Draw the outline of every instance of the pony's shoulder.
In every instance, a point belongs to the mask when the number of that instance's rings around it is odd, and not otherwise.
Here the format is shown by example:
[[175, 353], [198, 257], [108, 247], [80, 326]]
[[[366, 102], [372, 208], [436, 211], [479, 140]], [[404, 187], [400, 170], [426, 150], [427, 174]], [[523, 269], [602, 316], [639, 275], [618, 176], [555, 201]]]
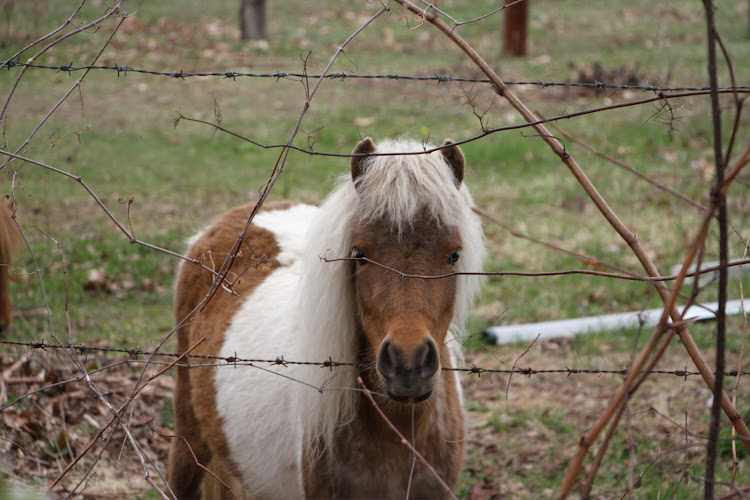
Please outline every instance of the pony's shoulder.
[[253, 222], [255, 226], [270, 231], [274, 236], [279, 247], [280, 252], [277, 258], [281, 265], [290, 265], [302, 258], [305, 251], [309, 227], [320, 211], [319, 207], [303, 204], [288, 204], [277, 207], [271, 207], [255, 216]]
[[[302, 245], [309, 225], [319, 211], [318, 207], [287, 201], [265, 203], [254, 218], [245, 238], [246, 241], [259, 243], [267, 235], [272, 237], [282, 252], [289, 249], [298, 255], [302, 252], [295, 250]], [[201, 251], [207, 246], [213, 249], [231, 247], [238, 235], [244, 231], [247, 221], [255, 206], [254, 202], [232, 208], [213, 224], [200, 231], [187, 240], [187, 245], [189, 249]]]
[[[301, 260], [304, 250], [306, 229], [318, 209], [315, 207], [287, 202], [277, 202], [264, 205], [248, 229], [247, 222], [255, 206], [251, 203], [233, 208], [211, 225], [188, 240], [188, 258], [195, 262], [200, 262], [204, 267], [181, 263], [176, 289], [177, 302], [180, 306], [178, 313], [179, 321], [201, 300], [213, 285], [215, 274], [207, 271], [204, 266], [218, 272], [227, 258], [231, 258], [230, 274], [226, 277], [231, 281], [241, 277], [233, 286], [233, 290], [240, 295], [251, 293], [275, 268], [290, 266]], [[244, 238], [238, 243], [237, 236], [244, 233]]]

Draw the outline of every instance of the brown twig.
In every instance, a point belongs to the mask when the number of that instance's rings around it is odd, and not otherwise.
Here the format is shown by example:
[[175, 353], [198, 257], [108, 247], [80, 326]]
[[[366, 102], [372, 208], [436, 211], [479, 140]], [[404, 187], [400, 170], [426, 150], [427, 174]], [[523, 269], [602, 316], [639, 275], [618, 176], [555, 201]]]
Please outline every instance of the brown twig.
[[[621, 418], [629, 409], [629, 397], [626, 397], [622, 404], [618, 409], [611, 422], [601, 444], [600, 444], [593, 462], [589, 470], [586, 481], [582, 484], [581, 498], [585, 499], [589, 498], [594, 481], [610, 443], [614, 435]], [[643, 321], [641, 321], [636, 338], [631, 353], [630, 364], [632, 364], [633, 360], [636, 355], [637, 343], [644, 326]], [[630, 490], [632, 475], [632, 467], [628, 467], [628, 487]], [[644, 376], [649, 373], [649, 371], [645, 371]], [[631, 426], [628, 426], [629, 431]]]
[[[710, 94], [710, 90], [698, 90], [666, 94], [662, 93], [656, 96], [633, 101], [620, 102], [570, 113], [563, 114], [549, 118], [537, 119], [523, 123], [493, 128], [486, 128], [480, 133], [465, 139], [457, 140], [455, 144], [462, 145], [477, 141], [491, 135], [501, 132], [531, 128], [541, 125], [588, 115], [631, 107], [662, 101], [666, 98], [670, 99], [703, 96]], [[212, 127], [216, 130], [246, 142], [263, 149], [287, 149], [301, 152], [309, 156], [319, 156], [337, 158], [352, 158], [352, 153], [335, 153], [323, 151], [314, 151], [307, 147], [299, 147], [289, 143], [279, 144], [264, 144], [249, 138], [239, 133], [226, 128], [221, 125], [197, 118], [190, 118], [178, 112], [178, 117], [175, 121], [175, 126], [184, 120]], [[419, 151], [408, 151], [388, 153], [368, 153], [368, 156], [399, 156], [420, 155], [434, 152], [451, 146], [437, 146]], [[727, 88], [719, 91], [723, 94], [750, 93], [750, 89]]]
[[725, 166], [721, 126], [721, 111], [719, 103], [716, 51], [716, 27], [714, 17], [714, 5], [712, 0], [703, 0], [706, 19], [708, 58], [708, 71], [710, 83], [715, 171], [715, 186], [712, 190], [712, 200], [717, 206], [719, 230], [719, 259], [721, 267], [719, 271], [719, 280], [716, 340], [715, 380], [712, 388], [714, 396], [711, 411], [711, 417], [706, 455], [706, 479], [704, 485], [704, 498], [714, 498], [715, 470], [718, 450], [719, 430], [721, 414], [721, 395], [723, 391], [726, 333], [726, 309], [728, 278], [727, 266], [728, 258], [728, 235], [726, 194], [714, 189], [723, 183], [725, 175]]
[[[560, 133], [565, 138], [579, 145], [593, 154], [611, 163], [632, 173], [641, 179], [647, 182], [658, 189], [663, 191], [676, 197], [697, 208], [702, 211], [706, 210], [705, 206], [683, 194], [676, 191], [665, 185], [655, 181], [646, 175], [641, 173], [633, 167], [609, 155], [603, 153], [570, 134], [555, 123], [551, 121], [550, 126]], [[543, 116], [537, 111], [538, 116]]]
[[[119, 15], [120, 19], [108, 38], [103, 44], [95, 55], [89, 66], [91, 66], [95, 65], [118, 31], [127, 17], [127, 8], [123, 13], [119, 10], [124, 0], [120, 0], [114, 5], [100, 18], [76, 29], [58, 38], [42, 49], [26, 62], [32, 62], [51, 48], [64, 40], [93, 27], [96, 27], [110, 17]], [[75, 90], [80, 88], [84, 80], [91, 70], [89, 67], [83, 73], [70, 88], [49, 111], [45, 117], [41, 120], [23, 143], [16, 149], [15, 153], [21, 152], [29, 143], [36, 134], [49, 119], [53, 115]], [[0, 112], [0, 121], [5, 113], [15, 91], [28, 66], [25, 66], [16, 79], [3, 108]], [[69, 25], [77, 14], [85, 2], [85, 0], [83, 0], [79, 6], [63, 26]], [[7, 160], [0, 165], [0, 171], [11, 161]]]
[[[325, 262], [354, 261], [366, 262], [396, 274], [401, 278], [433, 280], [465, 275], [495, 277], [515, 276], [520, 277], [543, 277], [573, 275], [585, 275], [632, 281], [638, 281], [656, 284], [677, 279], [680, 275], [675, 275], [651, 277], [644, 277], [635, 275], [612, 273], [582, 269], [575, 269], [560, 271], [525, 272], [517, 271], [479, 271], [475, 272], [467, 271], [459, 271], [437, 275], [429, 275], [409, 274], [366, 257], [352, 257], [330, 258], [324, 256], [320, 258]], [[714, 272], [720, 269], [720, 264], [685, 273], [685, 277], [697, 276]], [[732, 262], [728, 267], [737, 267], [750, 263], [750, 259], [745, 259]], [[599, 262], [595, 258], [593, 263]], [[559, 249], [566, 254], [565, 250]]]
[[515, 373], [517, 364], [534, 346], [539, 338], [540, 335], [537, 336], [525, 349], [515, 360], [511, 368], [506, 387], [505, 396], [506, 401], [508, 400], [510, 384], [514, 373]]
[[618, 271], [622, 274], [637, 276], [635, 273], [615, 265], [600, 260], [596, 258], [555, 245], [551, 243], [540, 240], [523, 233], [503, 223], [476, 207], [473, 207], [472, 210], [479, 215], [505, 230], [514, 237], [522, 239], [541, 245], [554, 251], [569, 255], [577, 259], [586, 265], [594, 267], [602, 267], [612, 269]]
[[612, 418], [606, 433], [605, 434], [602, 443], [599, 447], [592, 463], [587, 477], [581, 485], [581, 498], [585, 500], [589, 498], [594, 482], [595, 477], [602, 463], [610, 442], [615, 433], [620, 420], [623, 415], [627, 404], [622, 404]]
[[[8, 61], [16, 59], [22, 54], [34, 46], [45, 41], [54, 36], [66, 27], [72, 24], [73, 19], [75, 19], [87, 0], [81, 0], [79, 4], [65, 22], [57, 28], [46, 35], [32, 42], [12, 56], [8, 58]], [[74, 35], [96, 25], [112, 15], [111, 11], [100, 18], [65, 35], [57, 39], [45, 47], [26, 62], [31, 65], [37, 58], [43, 54], [53, 46]], [[19, 84], [28, 66], [24, 66], [13, 85], [5, 102], [2, 110], [0, 110], [0, 122], [4, 117], [13, 95]], [[1, 171], [3, 166], [0, 166]]]
[[[743, 327], [741, 344], [738, 362], [738, 366], [742, 366], [748, 331], [750, 327], [750, 323], [745, 305], [744, 296], [744, 292], [742, 282], [742, 269], [740, 266], [739, 271], [739, 287], [741, 308], [743, 317]], [[736, 431], [732, 427], [732, 446], [733, 468], [731, 481], [734, 483], [739, 464], [736, 447]], [[732, 392], [732, 400], [735, 405], [740, 381], [740, 377], [736, 377]], [[744, 256], [747, 256], [750, 248], [750, 236], [745, 244]]]
[[283, 171], [294, 140], [299, 132], [303, 119], [310, 107], [312, 100], [335, 62], [344, 51], [345, 47], [362, 31], [390, 8], [388, 4], [384, 4], [379, 10], [364, 22], [339, 46], [316, 82], [315, 86], [310, 90], [306, 78], [304, 84], [306, 98], [301, 112], [289, 139], [277, 158], [274, 168], [260, 193], [259, 198], [247, 219], [245, 226], [238, 236], [218, 272], [220, 280], [215, 279], [206, 295], [205, 299], [200, 306], [201, 310], [217, 291], [236, 261], [235, 256], [253, 220], [261, 208], [276, 182]]
[[[91, 197], [113, 223], [128, 239], [131, 244], [136, 244], [177, 258], [198, 266], [214, 275], [219, 276], [216, 271], [204, 265], [199, 261], [191, 259], [181, 254], [146, 242], [135, 238], [113, 214], [102, 200], [93, 190], [81, 177], [36, 160], [0, 149], [0, 154], [6, 155], [10, 158], [15, 159], [44, 168], [77, 182]], [[17, 223], [20, 232], [23, 233], [22, 227]]]

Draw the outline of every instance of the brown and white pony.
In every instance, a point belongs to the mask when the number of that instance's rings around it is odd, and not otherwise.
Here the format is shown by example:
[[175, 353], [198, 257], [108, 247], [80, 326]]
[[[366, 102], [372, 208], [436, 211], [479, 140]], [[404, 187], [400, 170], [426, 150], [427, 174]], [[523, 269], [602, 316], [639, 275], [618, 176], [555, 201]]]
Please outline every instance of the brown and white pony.
[[[423, 151], [426, 145], [413, 141], [387, 141], [376, 146], [369, 138], [356, 145], [349, 174], [319, 207], [290, 203], [270, 205], [256, 215], [233, 264], [234, 294], [222, 288], [179, 329], [179, 350], [186, 350], [197, 338], [207, 338], [195, 352], [225, 357], [314, 361], [318, 365], [226, 365], [200, 368], [178, 367], [175, 403], [175, 431], [189, 443], [198, 460], [244, 497], [257, 499], [336, 498], [405, 498], [440, 498], [449, 496], [428, 468], [415, 461], [413, 454], [394, 433], [357, 386], [358, 375], [374, 394], [380, 408], [451, 489], [456, 487], [462, 466], [464, 431], [461, 386], [454, 368], [460, 355], [460, 335], [479, 283], [477, 276], [461, 275], [438, 279], [419, 279], [398, 274], [433, 276], [481, 269], [484, 251], [482, 230], [464, 182], [465, 159], [458, 146], [446, 140], [446, 148], [430, 154], [402, 155], [393, 153]], [[228, 497], [215, 480], [198, 467], [184, 440], [174, 440], [169, 454], [168, 481], [176, 498]], [[218, 268], [245, 224], [252, 207], [248, 205], [232, 210], [195, 239], [188, 256]], [[178, 325], [207, 296], [215, 276], [198, 266], [183, 264], [177, 283], [175, 312]], [[331, 369], [318, 363], [329, 359], [352, 364]], [[333, 263], [322, 258], [353, 257]]]
[[15, 223], [12, 219], [12, 210], [5, 202], [0, 202], [0, 245], [0, 334], [8, 330], [12, 323], [12, 307], [9, 290], [10, 276], [10, 265], [13, 252], [20, 242], [20, 235], [17, 227]]

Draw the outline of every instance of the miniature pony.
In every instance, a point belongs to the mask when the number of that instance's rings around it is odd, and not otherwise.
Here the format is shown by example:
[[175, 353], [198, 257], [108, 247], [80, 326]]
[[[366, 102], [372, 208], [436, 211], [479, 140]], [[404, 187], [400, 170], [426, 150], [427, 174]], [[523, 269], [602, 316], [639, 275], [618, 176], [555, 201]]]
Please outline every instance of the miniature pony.
[[[464, 432], [461, 386], [455, 368], [460, 357], [460, 337], [480, 279], [465, 272], [481, 270], [484, 249], [482, 229], [464, 182], [465, 158], [459, 147], [447, 139], [442, 148], [427, 154], [423, 143], [403, 140], [374, 144], [369, 137], [355, 146], [349, 172], [320, 207], [288, 203], [267, 204], [255, 217], [236, 251], [224, 285], [209, 296], [217, 276], [199, 266], [183, 263], [177, 282], [175, 309], [180, 351], [187, 350], [197, 339], [206, 338], [191, 354], [215, 355], [231, 361], [244, 359], [281, 360], [275, 363], [242, 363], [191, 358], [191, 365], [204, 363], [210, 367], [178, 366], [174, 406], [176, 435], [169, 454], [168, 482], [176, 498], [229, 497], [225, 484], [239, 496], [258, 499], [329, 498], [405, 498], [443, 498], [449, 495], [436, 476], [451, 489], [456, 487], [462, 467]], [[218, 270], [246, 224], [252, 205], [234, 208], [194, 240], [188, 256]], [[435, 470], [422, 465], [366, 397], [357, 379], [372, 392], [379, 409]], [[222, 481], [218, 481], [196, 464], [196, 460]]]

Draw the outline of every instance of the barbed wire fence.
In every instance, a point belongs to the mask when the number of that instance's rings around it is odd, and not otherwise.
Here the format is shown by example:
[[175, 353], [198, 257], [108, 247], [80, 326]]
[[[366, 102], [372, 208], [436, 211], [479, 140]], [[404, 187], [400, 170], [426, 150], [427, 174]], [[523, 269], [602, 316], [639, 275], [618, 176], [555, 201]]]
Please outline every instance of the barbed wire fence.
[[[190, 354], [185, 357], [196, 361], [189, 364], [167, 362], [160, 358], [180, 358], [184, 354], [175, 352], [147, 351], [139, 347], [130, 349], [96, 346], [88, 344], [62, 345], [42, 342], [0, 341], [0, 343], [11, 346], [25, 347], [30, 349], [53, 350], [71, 349], [82, 355], [100, 352], [107, 353], [127, 354], [129, 358], [123, 361], [129, 364], [149, 364], [167, 366], [203, 367], [268, 365], [272, 366], [305, 365], [319, 366], [323, 368], [333, 368], [341, 366], [363, 367], [364, 363], [339, 362], [334, 360], [320, 361], [302, 361], [290, 360], [280, 357], [274, 359], [246, 358], [234, 356], [223, 356], [203, 354]], [[516, 374], [528, 376], [542, 374], [563, 374], [567, 376], [577, 374], [602, 375], [627, 375], [628, 369], [569, 368], [536, 369], [531, 367], [506, 369], [481, 367], [475, 365], [470, 367], [444, 368], [444, 370], [477, 375], [488, 374]], [[660, 375], [670, 375], [682, 378], [700, 375], [698, 371], [678, 370], [652, 370], [647, 374]], [[743, 376], [750, 375], [750, 371], [731, 370], [724, 373], [725, 376]], [[156, 356], [158, 360], [149, 360], [137, 359], [143, 356]], [[57, 383], [63, 384], [81, 380], [77, 378]]]
[[[492, 84], [491, 80], [484, 78], [465, 78], [448, 75], [421, 76], [394, 74], [377, 74], [373, 75], [343, 72], [334, 72], [323, 74], [312, 74], [278, 71], [271, 73], [256, 73], [232, 70], [203, 72], [189, 72], [182, 70], [167, 71], [151, 70], [121, 65], [101, 66], [93, 65], [77, 66], [72, 63], [55, 66], [22, 62], [17, 60], [2, 61], [0, 69], [25, 68], [42, 69], [65, 73], [71, 76], [75, 73], [88, 70], [111, 71], [124, 78], [129, 73], [133, 73], [181, 79], [200, 77], [219, 77], [223, 79], [252, 78], [289, 79], [294, 81], [307, 80], [314, 81], [322, 79], [339, 80], [385, 80], [444, 83], [471, 83]], [[663, 99], [671, 96], [666, 93], [679, 92], [710, 92], [711, 88], [707, 86], [682, 86], [678, 87], [655, 85], [640, 85], [618, 84], [594, 81], [590, 83], [582, 82], [554, 81], [515, 81], [509, 80], [504, 83], [509, 86], [529, 86], [545, 88], [564, 87], [594, 90], [608, 90], [612, 91], [627, 90], [660, 93], [664, 93]], [[718, 92], [746, 93], [750, 91], [750, 86], [741, 86], [735, 87], [720, 87]]]
[[[691, 275], [719, 271], [723, 277], [729, 265], [725, 262], [716, 268], [688, 272], [691, 262], [707, 242], [709, 225], [720, 216], [715, 215], [730, 184], [735, 181], [747, 164], [750, 151], [747, 145], [733, 158], [732, 149], [717, 156], [717, 164], [725, 163], [729, 170], [717, 179], [707, 205], [699, 205], [705, 217], [679, 274], [667, 277], [661, 275], [629, 229], [622, 223], [595, 189], [569, 152], [546, 128], [544, 124], [594, 113], [654, 102], [668, 108], [670, 100], [722, 93], [737, 96], [750, 93], [750, 88], [736, 85], [721, 88], [717, 86], [669, 87], [646, 85], [620, 85], [601, 82], [584, 83], [566, 82], [502, 81], [473, 49], [465, 43], [449, 24], [444, 23], [429, 3], [420, 6], [398, 1], [406, 9], [411, 11], [419, 23], [434, 25], [466, 53], [488, 78], [467, 79], [436, 75], [427, 77], [390, 74], [368, 75], [328, 72], [336, 58], [343, 54], [348, 43], [380, 15], [391, 10], [387, 3], [336, 49], [325, 71], [316, 75], [295, 72], [251, 73], [238, 71], [196, 72], [144, 70], [123, 65], [97, 65], [97, 61], [130, 14], [127, 2], [118, 2], [96, 21], [84, 24], [63, 34], [62, 28], [72, 25], [80, 6], [61, 27], [26, 47], [16, 55], [0, 64], [0, 69], [19, 72], [0, 113], [0, 120], [7, 129], [6, 111], [27, 70], [42, 70], [81, 76], [13, 152], [7, 146], [0, 151], [7, 159], [0, 164], [0, 171], [10, 172], [13, 205], [19, 203], [16, 193], [17, 163], [24, 162], [46, 169], [80, 184], [129, 242], [185, 260], [191, 260], [181, 254], [138, 239], [129, 224], [120, 222], [85, 179], [65, 169], [34, 159], [32, 146], [42, 125], [59, 110], [61, 104], [78, 90], [87, 76], [93, 71], [110, 71], [124, 77], [131, 73], [172, 78], [211, 77], [222, 79], [252, 78], [289, 79], [303, 83], [307, 91], [303, 109], [287, 142], [273, 145], [263, 144], [223, 127], [220, 121], [210, 122], [180, 115], [178, 120], [193, 121], [263, 147], [281, 149], [278, 160], [260, 195], [256, 209], [260, 207], [283, 172], [289, 151], [295, 149], [311, 155], [350, 156], [294, 146], [305, 112], [313, 105], [317, 89], [326, 81], [353, 79], [482, 84], [490, 86], [523, 116], [527, 123], [491, 129], [482, 124], [482, 132], [459, 143], [481, 140], [494, 133], [521, 128], [533, 128], [569, 168], [608, 221], [627, 242], [645, 269], [647, 277], [631, 271], [617, 274], [586, 270], [549, 271], [543, 275], [576, 273], [593, 274], [610, 279], [638, 279], [652, 282], [665, 302], [665, 315], [650, 340], [627, 369], [554, 368], [550, 369], [520, 368], [504, 369], [476, 366], [458, 369], [471, 375], [514, 374], [524, 375], [553, 374], [562, 376], [611, 374], [624, 377], [624, 381], [599, 420], [583, 438], [559, 493], [565, 497], [574, 486], [583, 460], [601, 432], [611, 422], [612, 430], [628, 407], [627, 401], [648, 376], [660, 374], [686, 378], [699, 374], [711, 388], [734, 424], [739, 425], [734, 402], [713, 389], [722, 387], [721, 376], [738, 377], [747, 375], [740, 364], [738, 370], [728, 370], [722, 364], [710, 369], [700, 349], [691, 340], [688, 321], [673, 307], [685, 278]], [[77, 483], [65, 491], [68, 497], [75, 495], [94, 476], [97, 462], [112, 443], [116, 428], [120, 433], [117, 439], [127, 440], [141, 466], [145, 480], [164, 497], [154, 476], [163, 478], [153, 455], [134, 435], [134, 431], [146, 424], [132, 422], [132, 403], [147, 393], [149, 384], [157, 384], [161, 375], [181, 363], [196, 359], [199, 366], [307, 363], [329, 368], [339, 365], [338, 360], [265, 360], [240, 357], [201, 359], [200, 355], [163, 352], [168, 335], [153, 349], [114, 349], [110, 347], [74, 343], [70, 324], [66, 326], [67, 342], [53, 323], [50, 311], [50, 331], [55, 343], [1, 341], [3, 345], [15, 345], [27, 348], [27, 354], [3, 369], [2, 378], [3, 411], [39, 391], [48, 391], [66, 384], [83, 383], [105, 409], [109, 423], [98, 428], [86, 448], [70, 453], [71, 460], [49, 489], [54, 492], [57, 484], [102, 438], [106, 440]], [[627, 101], [544, 119], [531, 112], [510, 90], [511, 86], [577, 87], [593, 91], [639, 91], [655, 94], [644, 99]], [[91, 28], [102, 29], [107, 23], [113, 24], [110, 35], [89, 65], [43, 65], [35, 62], [40, 56], [66, 40]], [[7, 403], [6, 380], [33, 357], [37, 350], [51, 351], [61, 366], [73, 365], [70, 378], [52, 383], [43, 377], [31, 380], [38, 388]], [[139, 375], [119, 407], [116, 399], [93, 380], [92, 375], [123, 364], [142, 365]], [[658, 370], [653, 368], [675, 334], [686, 346], [697, 370]], [[85, 361], [96, 352], [127, 354], [127, 358], [103, 367], [89, 368]], [[36, 260], [33, 247], [24, 236], [35, 271], [44, 290], [42, 267]], [[200, 262], [192, 262], [216, 273], [218, 286], [231, 287], [232, 283], [222, 271], [215, 272]], [[716, 460], [715, 437], [707, 452], [708, 462]], [[20, 62], [20, 55], [41, 46], [37, 53], [25, 62]], [[748, 440], [747, 428], [738, 427], [737, 441]], [[617, 268], [590, 256], [582, 256], [588, 262]], [[707, 487], [713, 488], [713, 475], [707, 472], [705, 479]], [[732, 487], [737, 495], [747, 495], [741, 484]], [[505, 228], [513, 236], [531, 238], [517, 230]], [[589, 471], [589, 489], [597, 469], [597, 464]], [[156, 374], [146, 375], [151, 366], [162, 366]], [[741, 140], [735, 126], [731, 144]], [[719, 419], [714, 415], [711, 429], [718, 429]], [[599, 450], [603, 456], [610, 435]], [[742, 101], [737, 97], [737, 122]], [[667, 314], [672, 315], [672, 327], [667, 324]], [[62, 262], [66, 265], [64, 250], [60, 247]], [[667, 280], [674, 281], [670, 289], [663, 283]], [[22, 225], [17, 221], [21, 235], [25, 234]], [[45, 297], [45, 308], [51, 309]], [[749, 262], [746, 258], [735, 265]], [[552, 244], [559, 251], [568, 251]]]

